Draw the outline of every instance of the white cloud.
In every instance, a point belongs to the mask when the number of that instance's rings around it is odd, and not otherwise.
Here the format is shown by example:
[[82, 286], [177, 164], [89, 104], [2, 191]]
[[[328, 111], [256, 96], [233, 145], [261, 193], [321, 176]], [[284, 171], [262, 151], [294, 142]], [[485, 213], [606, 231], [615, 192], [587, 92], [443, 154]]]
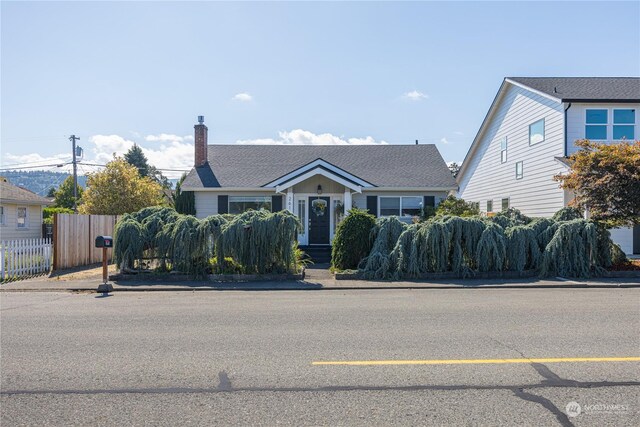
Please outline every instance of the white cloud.
[[440, 139], [440, 143], [445, 144], [449, 144], [449, 141], [444, 137]]
[[336, 136], [329, 133], [319, 134], [299, 129], [288, 131], [280, 131], [278, 139], [268, 138], [245, 140], [240, 140], [236, 141], [237, 144], [250, 145], [361, 145], [388, 144], [384, 141], [376, 141], [373, 137], [369, 136], [362, 138], [347, 138]]
[[233, 101], [248, 102], [253, 100], [253, 98], [249, 93], [243, 92], [244, 93], [239, 93], [233, 96], [232, 99]]
[[37, 166], [38, 164], [47, 165], [64, 163], [71, 160], [72, 154], [58, 154], [51, 156], [43, 156], [38, 153], [34, 153], [22, 155], [14, 155], [6, 152], [4, 155], [5, 164], [8, 165], [12, 164]]
[[403, 95], [403, 98], [413, 101], [418, 101], [429, 98], [430, 97], [426, 94], [416, 90], [415, 90], [408, 92]]
[[95, 146], [91, 149], [94, 154], [94, 159], [97, 163], [101, 163], [103, 164], [112, 160], [114, 155], [121, 156], [129, 150], [134, 145], [133, 141], [125, 139], [117, 135], [94, 135], [89, 138], [89, 142]]
[[193, 136], [189, 135], [185, 136], [180, 136], [172, 134], [166, 134], [163, 133], [155, 135], [148, 135], [144, 137], [145, 141], [152, 142], [175, 142], [173, 141], [182, 142], [185, 140], [193, 140]]

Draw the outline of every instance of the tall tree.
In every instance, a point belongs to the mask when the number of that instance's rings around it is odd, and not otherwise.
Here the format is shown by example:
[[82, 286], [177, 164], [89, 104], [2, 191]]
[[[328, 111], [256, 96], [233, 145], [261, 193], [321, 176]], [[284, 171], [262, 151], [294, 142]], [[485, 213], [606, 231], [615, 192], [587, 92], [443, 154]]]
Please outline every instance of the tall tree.
[[134, 144], [124, 155], [124, 159], [131, 165], [136, 167], [141, 177], [150, 177], [164, 188], [171, 189], [172, 185], [168, 178], [161, 173], [155, 166], [149, 164], [148, 160], [140, 146]]
[[575, 198], [570, 204], [582, 209], [588, 209], [591, 218], [602, 222], [611, 227], [618, 226], [640, 224], [640, 141], [625, 141], [614, 144], [599, 143], [587, 140], [580, 140], [575, 143], [581, 149], [570, 157], [571, 169], [570, 173], [557, 175], [553, 178], [560, 182], [560, 187], [575, 192]]
[[193, 191], [182, 191], [181, 186], [187, 175], [185, 172], [177, 183], [174, 198], [174, 207], [177, 212], [183, 214], [194, 215], [194, 217], [196, 213], [195, 206], [195, 199]]
[[154, 206], [162, 204], [162, 188], [159, 184], [148, 177], [141, 177], [137, 169], [122, 158], [117, 158], [107, 164], [104, 170], [96, 173], [90, 174], [87, 181], [87, 188], [83, 195], [83, 203], [79, 209], [81, 213], [90, 214], [106, 214], [115, 215], [137, 211], [145, 207]]
[[[73, 209], [74, 205], [74, 183], [73, 176], [68, 176], [54, 193], [55, 202], [54, 203], [55, 206], [64, 208]], [[79, 205], [83, 194], [83, 188], [78, 184], [77, 193], [77, 201]]]

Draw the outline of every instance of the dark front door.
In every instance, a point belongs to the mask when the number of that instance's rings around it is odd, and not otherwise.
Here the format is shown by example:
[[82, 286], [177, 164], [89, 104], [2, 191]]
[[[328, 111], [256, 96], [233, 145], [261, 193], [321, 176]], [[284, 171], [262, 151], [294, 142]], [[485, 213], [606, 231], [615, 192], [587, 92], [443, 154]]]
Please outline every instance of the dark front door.
[[309, 197], [309, 244], [330, 244], [330, 239], [329, 233], [330, 229], [330, 197]]

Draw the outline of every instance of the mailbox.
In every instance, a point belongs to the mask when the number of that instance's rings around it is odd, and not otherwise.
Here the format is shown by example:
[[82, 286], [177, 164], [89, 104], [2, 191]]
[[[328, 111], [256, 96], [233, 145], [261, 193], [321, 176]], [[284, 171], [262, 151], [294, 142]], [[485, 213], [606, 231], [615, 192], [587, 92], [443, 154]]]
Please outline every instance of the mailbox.
[[97, 236], [95, 240], [95, 247], [98, 248], [112, 248], [113, 246], [113, 238], [110, 236]]

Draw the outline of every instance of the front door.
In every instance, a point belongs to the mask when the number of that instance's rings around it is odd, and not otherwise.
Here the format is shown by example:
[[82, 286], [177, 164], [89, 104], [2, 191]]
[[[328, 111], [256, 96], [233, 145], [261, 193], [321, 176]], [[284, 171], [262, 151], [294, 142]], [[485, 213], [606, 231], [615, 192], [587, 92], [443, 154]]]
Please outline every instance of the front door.
[[330, 197], [309, 197], [309, 244], [330, 244]]

